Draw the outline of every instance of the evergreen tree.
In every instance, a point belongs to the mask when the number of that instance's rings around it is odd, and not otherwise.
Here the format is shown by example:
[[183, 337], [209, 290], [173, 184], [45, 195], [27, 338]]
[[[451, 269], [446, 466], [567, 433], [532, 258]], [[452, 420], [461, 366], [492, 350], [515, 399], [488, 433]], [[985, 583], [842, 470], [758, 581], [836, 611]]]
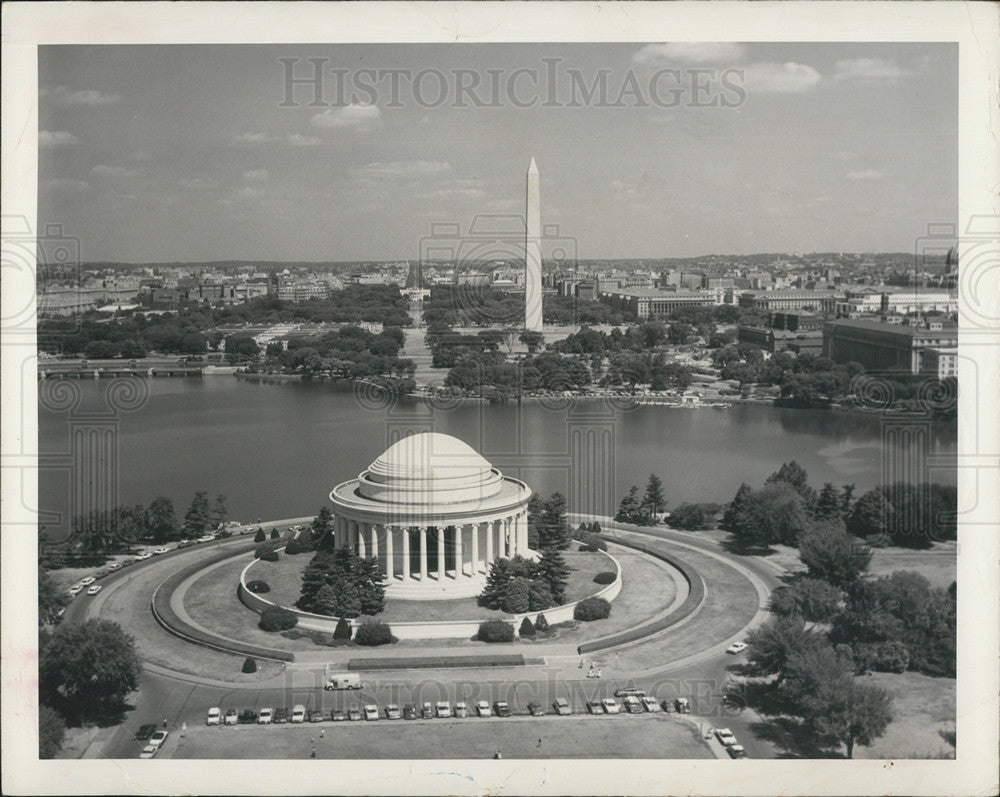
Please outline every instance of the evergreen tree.
[[522, 576], [517, 576], [506, 585], [501, 603], [501, 609], [505, 612], [512, 614], [520, 614], [530, 610], [530, 582]]
[[146, 527], [150, 533], [154, 543], [161, 543], [177, 538], [177, 523], [172, 500], [166, 497], [158, 497], [152, 501], [146, 512]]
[[615, 516], [615, 520], [619, 522], [630, 523], [634, 523], [641, 512], [638, 497], [638, 487], [634, 484], [630, 489], [628, 494], [622, 499], [618, 511]]
[[478, 605], [493, 609], [498, 609], [504, 596], [504, 592], [509, 582], [513, 577], [513, 569], [511, 561], [507, 559], [501, 558], [495, 560], [491, 563], [483, 591], [478, 597]]
[[890, 525], [890, 520], [893, 513], [893, 508], [879, 488], [875, 488], [862, 495], [855, 503], [847, 519], [847, 531], [856, 536], [863, 537], [886, 532]]
[[352, 633], [352, 629], [348, 620], [344, 617], [340, 617], [333, 635], [334, 639], [351, 639]]
[[319, 511], [311, 525], [311, 531], [310, 540], [314, 547], [333, 550], [334, 538], [334, 531], [333, 514], [329, 508], [324, 506]]
[[570, 570], [559, 549], [547, 547], [542, 549], [538, 562], [538, 579], [548, 587], [552, 600], [557, 604], [562, 604], [564, 600], [566, 587]]
[[737, 515], [745, 499], [751, 494], [752, 490], [746, 482], [742, 482], [737, 492], [725, 511], [723, 518], [723, 528], [730, 532], [734, 531]]
[[544, 502], [538, 529], [538, 537], [537, 546], [542, 547], [550, 546], [565, 549], [569, 547], [570, 536], [570, 528], [566, 518], [566, 500], [560, 493], [556, 492], [551, 495], [548, 500]]
[[549, 624], [544, 614], [539, 614], [535, 621], [535, 627], [538, 632], [545, 632], [549, 630]]
[[542, 521], [542, 517], [544, 510], [544, 502], [540, 495], [533, 493], [528, 502], [528, 542], [531, 549], [537, 549], [539, 544], [539, 527]]
[[524, 637], [535, 637], [536, 629], [529, 617], [524, 617], [519, 630], [519, 636]]
[[814, 510], [815, 517], [819, 519], [831, 519], [841, 517], [842, 511], [842, 502], [837, 490], [832, 483], [828, 482], [823, 485], [819, 495]]
[[212, 524], [217, 529], [225, 523], [227, 516], [227, 509], [226, 504], [227, 500], [227, 496], [223, 494], [217, 494], [215, 498], [212, 514]]
[[186, 537], [195, 537], [204, 534], [211, 521], [211, 512], [206, 491], [197, 491], [188, 509], [184, 519], [183, 530]]
[[853, 504], [853, 494], [855, 490], [855, 484], [853, 483], [842, 485], [841, 500], [841, 514], [845, 522], [850, 514]]
[[339, 614], [339, 601], [336, 591], [328, 584], [323, 584], [316, 593], [311, 603], [310, 611], [317, 614], [332, 616]]
[[539, 579], [529, 581], [529, 611], [540, 611], [551, 607], [554, 602], [549, 588], [547, 584]]
[[368, 557], [357, 559], [353, 566], [354, 582], [358, 585], [358, 589], [361, 613], [367, 615], [374, 615], [382, 612], [384, 608], [385, 585], [384, 577], [376, 557]]
[[650, 474], [642, 502], [642, 507], [646, 514], [650, 516], [651, 520], [655, 521], [655, 516], [663, 512], [665, 507], [666, 501], [661, 480], [656, 474]]

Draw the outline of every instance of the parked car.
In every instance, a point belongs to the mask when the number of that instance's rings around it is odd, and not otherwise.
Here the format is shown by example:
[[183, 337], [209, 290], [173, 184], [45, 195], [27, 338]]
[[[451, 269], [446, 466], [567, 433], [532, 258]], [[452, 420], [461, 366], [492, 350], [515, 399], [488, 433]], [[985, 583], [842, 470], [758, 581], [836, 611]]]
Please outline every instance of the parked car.
[[406, 720], [413, 720], [417, 719], [417, 711], [415, 705], [411, 704], [406, 704], [403, 709], [403, 718]]
[[373, 704], [366, 704], [364, 707], [364, 716], [366, 721], [377, 721], [379, 718], [377, 705]]
[[289, 710], [285, 707], [280, 707], [275, 710], [273, 721], [274, 724], [286, 724], [289, 720]]
[[567, 699], [565, 698], [557, 698], [553, 703], [553, 707], [557, 715], [572, 715], [572, 709]]
[[114, 571], [120, 569], [122, 565], [120, 562], [112, 562], [107, 567], [108, 571]]
[[109, 575], [110, 571], [106, 569], [101, 569], [95, 573], [95, 578], [99, 580], [104, 578]]
[[82, 579], [78, 582], [80, 585], [85, 587], [90, 585], [94, 583], [96, 577], [89, 576]]
[[726, 653], [735, 655], [740, 653], [745, 650], [748, 646], [746, 642], [740, 641], [733, 644], [726, 649]]
[[475, 704], [477, 712], [480, 717], [487, 717], [491, 716], [491, 709], [489, 703], [485, 700], [480, 700]]
[[301, 704], [298, 704], [293, 707], [291, 717], [291, 723], [303, 723], [306, 718], [306, 713], [305, 706]]
[[659, 703], [652, 697], [647, 696], [640, 699], [645, 712], [659, 712], [661, 709]]
[[202, 543], [209, 542], [215, 539], [214, 535], [204, 535], [196, 539], [195, 542]]
[[218, 707], [211, 707], [208, 711], [206, 722], [207, 725], [219, 725], [221, 720], [221, 709]]
[[438, 701], [435, 707], [436, 715], [439, 718], [450, 718], [452, 715], [451, 707], [449, 703], [444, 701]]
[[494, 704], [494, 710], [497, 717], [511, 717], [511, 709], [506, 701], [496, 701]]
[[153, 554], [149, 552], [143, 552], [136, 556], [134, 561], [143, 561], [152, 558]]
[[76, 584], [68, 588], [68, 592], [71, 596], [75, 596], [84, 590], [83, 585]]
[[465, 718], [468, 714], [468, 710], [467, 705], [464, 701], [460, 701], [455, 704], [454, 714], [456, 718]]
[[637, 714], [643, 712], [642, 705], [639, 698], [634, 695], [629, 695], [624, 698], [623, 703], [627, 713]]
[[737, 740], [731, 730], [726, 728], [715, 729], [715, 735], [719, 742], [726, 746], [737, 744]]
[[159, 751], [159, 747], [155, 745], [149, 744], [144, 747], [140, 753], [139, 756], [140, 759], [151, 759], [155, 757]]
[[434, 712], [432, 704], [429, 702], [424, 702], [421, 710], [421, 714], [424, 719], [430, 719], [434, 718]]
[[238, 721], [238, 713], [235, 708], [231, 708], [225, 712], [223, 723], [226, 725], [236, 725]]
[[677, 712], [683, 714], [690, 714], [691, 710], [689, 700], [686, 698], [678, 698], [674, 701], [674, 705]]
[[144, 741], [149, 739], [152, 734], [156, 731], [157, 727], [155, 724], [150, 723], [141, 725], [134, 737], [138, 741]]
[[603, 714], [604, 712], [603, 707], [601, 702], [597, 701], [587, 701], [586, 705], [587, 709], [590, 714]]
[[362, 715], [361, 711], [357, 708], [350, 708], [347, 713], [349, 721], [359, 721], [362, 719]]
[[727, 751], [731, 758], [736, 759], [747, 758], [747, 754], [743, 746], [739, 744], [734, 744], [727, 747]]
[[540, 704], [533, 702], [529, 702], [528, 706], [528, 710], [531, 716], [535, 716], [536, 717], [545, 715], [545, 711]]
[[93, 585], [87, 589], [86, 594], [89, 596], [93, 596], [98, 594], [102, 589], [102, 585]]
[[324, 711], [318, 710], [310, 710], [308, 713], [308, 721], [311, 723], [316, 723], [323, 722], [327, 719]]
[[331, 712], [331, 720], [335, 722], [343, 721], [347, 721], [347, 716], [346, 712], [340, 709], [333, 709]]
[[259, 715], [251, 709], [245, 709], [239, 716], [238, 720], [239, 724], [253, 724], [257, 722]]
[[170, 549], [166, 547], [160, 547], [153, 550], [152, 553], [154, 555], [160, 555], [168, 553]]
[[636, 688], [628, 687], [630, 688], [622, 688], [616, 689], [615, 694], [614, 692], [615, 697], [624, 697], [633, 696], [639, 698], [645, 697], [647, 693], [645, 690]]
[[258, 724], [271, 724], [273, 721], [273, 708], [266, 707], [261, 709], [258, 718]]
[[386, 718], [392, 720], [397, 719], [401, 719], [401, 713], [398, 704], [388, 704], [385, 709]]
[[605, 712], [609, 714], [616, 714], [620, 712], [620, 705], [612, 698], [605, 698], [601, 700], [601, 704]]
[[166, 740], [169, 734], [168, 730], [160, 729], [154, 732], [149, 738], [149, 745], [159, 748]]

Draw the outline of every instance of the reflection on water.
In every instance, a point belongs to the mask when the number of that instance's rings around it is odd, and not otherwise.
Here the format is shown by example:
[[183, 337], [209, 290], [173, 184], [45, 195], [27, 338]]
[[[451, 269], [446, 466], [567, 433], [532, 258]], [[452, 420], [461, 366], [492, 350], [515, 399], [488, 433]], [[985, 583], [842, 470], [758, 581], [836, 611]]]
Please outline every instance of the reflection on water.
[[[621, 411], [597, 403], [550, 407], [538, 403], [498, 406], [472, 404], [438, 407], [407, 398], [390, 407], [358, 402], [350, 390], [329, 385], [244, 383], [230, 377], [149, 380], [150, 398], [143, 407], [120, 415], [118, 422], [118, 491], [120, 503], [147, 503], [159, 494], [171, 497], [181, 518], [195, 490], [227, 494], [233, 520], [299, 516], [316, 512], [335, 483], [354, 477], [400, 434], [433, 430], [457, 436], [476, 448], [505, 472], [524, 479], [537, 491], [581, 496], [602, 491], [617, 499], [632, 484], [643, 485], [651, 472], [660, 474], [669, 503], [730, 500], [742, 480], [757, 485], [784, 462], [794, 459], [806, 469], [813, 485], [856, 483], [859, 493], [879, 483], [883, 460], [882, 421], [879, 416], [753, 406], [698, 410], [647, 406]], [[63, 467], [41, 469], [39, 508], [64, 515], [69, 511], [71, 473]], [[70, 445], [70, 413], [39, 410], [39, 449], [43, 454], [66, 455]], [[937, 422], [928, 427], [928, 455], [955, 455], [955, 423]], [[78, 381], [82, 400], [76, 412], [105, 410], [104, 397], [109, 381]], [[934, 470], [935, 479], [955, 482], [955, 472]], [[902, 443], [894, 442], [887, 456], [899, 457]], [[45, 524], [56, 532], [66, 525], [51, 520]]]

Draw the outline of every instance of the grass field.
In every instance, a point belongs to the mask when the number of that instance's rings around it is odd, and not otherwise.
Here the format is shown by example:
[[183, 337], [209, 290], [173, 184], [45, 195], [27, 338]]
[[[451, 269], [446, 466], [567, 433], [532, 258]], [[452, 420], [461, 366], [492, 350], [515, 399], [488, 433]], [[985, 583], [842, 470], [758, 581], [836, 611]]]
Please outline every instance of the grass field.
[[885, 735], [873, 743], [871, 747], [855, 747], [854, 758], [882, 759], [954, 757], [956, 749], [945, 738], [949, 732], [954, 734], [956, 718], [956, 680], [930, 677], [916, 673], [891, 674], [887, 673], [876, 673], [859, 681], [884, 687], [895, 698], [896, 718], [889, 726]]

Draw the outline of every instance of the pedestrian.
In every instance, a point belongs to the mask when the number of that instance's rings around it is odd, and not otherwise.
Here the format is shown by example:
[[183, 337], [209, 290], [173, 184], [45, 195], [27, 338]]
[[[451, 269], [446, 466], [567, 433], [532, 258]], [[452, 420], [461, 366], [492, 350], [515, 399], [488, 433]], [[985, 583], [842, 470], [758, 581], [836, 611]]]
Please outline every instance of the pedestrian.
[[325, 738], [325, 729], [321, 729], [320, 733], [320, 737], [321, 739]]
[[163, 728], [166, 728], [168, 723], [168, 721], [166, 717], [164, 717], [162, 723]]
[[539, 738], [537, 743], [537, 747], [540, 748], [542, 744], [542, 740], [543, 739]]

